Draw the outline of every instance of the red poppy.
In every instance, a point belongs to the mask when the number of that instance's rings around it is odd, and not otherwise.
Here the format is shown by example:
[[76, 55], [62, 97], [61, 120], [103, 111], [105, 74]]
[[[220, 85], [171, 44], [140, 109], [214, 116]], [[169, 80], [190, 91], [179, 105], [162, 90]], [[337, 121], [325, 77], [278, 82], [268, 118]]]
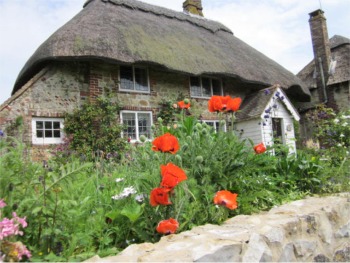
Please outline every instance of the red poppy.
[[157, 227], [156, 229], [158, 233], [163, 234], [174, 234], [177, 230], [179, 226], [179, 225], [178, 221], [172, 218], [171, 218], [167, 220], [163, 220], [159, 222]]
[[173, 188], [179, 183], [187, 179], [187, 177], [184, 171], [179, 167], [171, 163], [166, 164], [168, 165], [161, 165], [161, 171], [162, 179], [161, 186], [168, 188]]
[[254, 150], [256, 154], [260, 154], [265, 152], [266, 150], [266, 148], [264, 144], [262, 143], [259, 144], [255, 146], [254, 145]]
[[231, 193], [231, 192], [226, 190], [222, 190], [217, 192], [214, 198], [214, 203], [218, 205], [222, 205], [227, 207], [229, 209], [233, 210], [237, 208], [238, 207], [236, 199], [237, 199], [237, 194], [235, 193]]
[[176, 104], [178, 104], [179, 108], [183, 109], [187, 109], [190, 108], [190, 103], [189, 102], [187, 103], [183, 102], [185, 101], [180, 101]]
[[235, 112], [239, 110], [242, 100], [242, 99], [238, 97], [236, 98], [230, 98], [227, 103], [226, 111], [231, 111]]
[[152, 150], [156, 151], [167, 152], [174, 154], [179, 150], [179, 143], [176, 137], [175, 136], [170, 134], [171, 133], [167, 133], [163, 135], [156, 138], [152, 143], [153, 145]]
[[224, 98], [221, 96], [212, 96], [210, 100], [208, 102], [208, 109], [210, 112], [214, 112], [221, 111], [223, 108], [222, 98]]
[[168, 188], [155, 188], [151, 191], [150, 198], [150, 203], [152, 206], [163, 205], [168, 205], [172, 204], [169, 199], [168, 193], [172, 190]]
[[222, 110], [225, 110], [227, 107], [228, 103], [231, 99], [231, 97], [229, 96], [221, 96], [220, 99], [221, 97], [222, 106]]

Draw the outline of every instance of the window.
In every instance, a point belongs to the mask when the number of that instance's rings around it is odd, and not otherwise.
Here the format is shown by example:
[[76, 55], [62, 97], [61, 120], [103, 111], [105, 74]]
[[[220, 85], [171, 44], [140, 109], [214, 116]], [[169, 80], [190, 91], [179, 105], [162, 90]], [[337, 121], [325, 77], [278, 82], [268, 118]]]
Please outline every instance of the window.
[[132, 66], [120, 66], [120, 90], [125, 91], [146, 92], [150, 92], [148, 76], [148, 70], [145, 68], [136, 67]]
[[[216, 120], [204, 120], [201, 122], [203, 122], [210, 126], [214, 128], [217, 133], [220, 129], [220, 121]], [[226, 122], [221, 129], [225, 132], [226, 130]]]
[[126, 111], [122, 111], [121, 114], [121, 120], [123, 124], [125, 127], [123, 134], [123, 136], [127, 138], [131, 138], [132, 141], [138, 141], [140, 140], [140, 136], [143, 135], [147, 137], [145, 138], [151, 139], [152, 112], [142, 112]]
[[221, 96], [222, 94], [222, 84], [220, 79], [211, 78], [205, 77], [190, 77], [190, 87], [191, 97], [199, 97], [208, 98], [214, 95], [218, 95]]
[[63, 119], [59, 118], [33, 118], [32, 121], [32, 140], [33, 144], [59, 144], [63, 142], [64, 135], [62, 129], [63, 131]]

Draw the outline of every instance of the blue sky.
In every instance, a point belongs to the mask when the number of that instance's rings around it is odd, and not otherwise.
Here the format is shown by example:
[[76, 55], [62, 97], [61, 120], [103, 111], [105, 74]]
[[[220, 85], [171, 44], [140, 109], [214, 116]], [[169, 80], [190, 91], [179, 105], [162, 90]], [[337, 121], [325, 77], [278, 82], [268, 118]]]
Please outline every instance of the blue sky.
[[[327, 19], [329, 38], [336, 34], [350, 38], [350, 0], [202, 0], [204, 16], [209, 19], [219, 21], [231, 29], [237, 37], [277, 62], [295, 74], [303, 68], [313, 58], [310, 33], [308, 21], [310, 12], [319, 9], [321, 5]], [[0, 31], [1, 35], [0, 48], [0, 104], [9, 98], [16, 78], [25, 63], [38, 47], [56, 30], [81, 10], [85, 0], [0, 0]], [[185, 0], [142, 0], [145, 2], [161, 6], [178, 11], [182, 11], [182, 4]]]

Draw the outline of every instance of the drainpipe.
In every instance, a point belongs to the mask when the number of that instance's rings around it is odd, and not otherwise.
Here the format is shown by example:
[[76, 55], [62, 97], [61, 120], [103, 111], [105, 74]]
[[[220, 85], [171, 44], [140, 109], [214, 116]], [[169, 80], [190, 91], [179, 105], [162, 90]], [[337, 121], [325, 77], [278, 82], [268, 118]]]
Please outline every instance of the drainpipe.
[[325, 80], [323, 69], [322, 62], [322, 58], [320, 57], [318, 57], [318, 59], [320, 71], [322, 86], [323, 91], [324, 99], [323, 103], [326, 104], [327, 104], [328, 100], [328, 96], [327, 96]]

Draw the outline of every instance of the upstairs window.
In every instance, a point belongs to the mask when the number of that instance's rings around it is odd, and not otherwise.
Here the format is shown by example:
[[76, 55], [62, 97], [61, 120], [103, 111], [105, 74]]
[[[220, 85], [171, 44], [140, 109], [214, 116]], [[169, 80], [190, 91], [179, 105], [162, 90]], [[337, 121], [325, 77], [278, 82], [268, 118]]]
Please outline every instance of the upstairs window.
[[191, 97], [204, 98], [209, 98], [214, 95], [222, 96], [222, 83], [220, 79], [205, 77], [190, 77], [190, 87]]
[[121, 121], [122, 123], [125, 127], [123, 132], [123, 136], [132, 140], [130, 141], [139, 141], [141, 135], [144, 135], [147, 139], [151, 139], [151, 134], [152, 116], [152, 112], [147, 112], [127, 111], [122, 111], [121, 114]]
[[63, 142], [64, 135], [63, 132], [63, 119], [59, 118], [33, 118], [32, 121], [32, 140], [33, 144], [59, 144]]
[[143, 92], [148, 93], [150, 92], [148, 73], [148, 69], [139, 67], [131, 66], [120, 66], [120, 90], [123, 91]]

